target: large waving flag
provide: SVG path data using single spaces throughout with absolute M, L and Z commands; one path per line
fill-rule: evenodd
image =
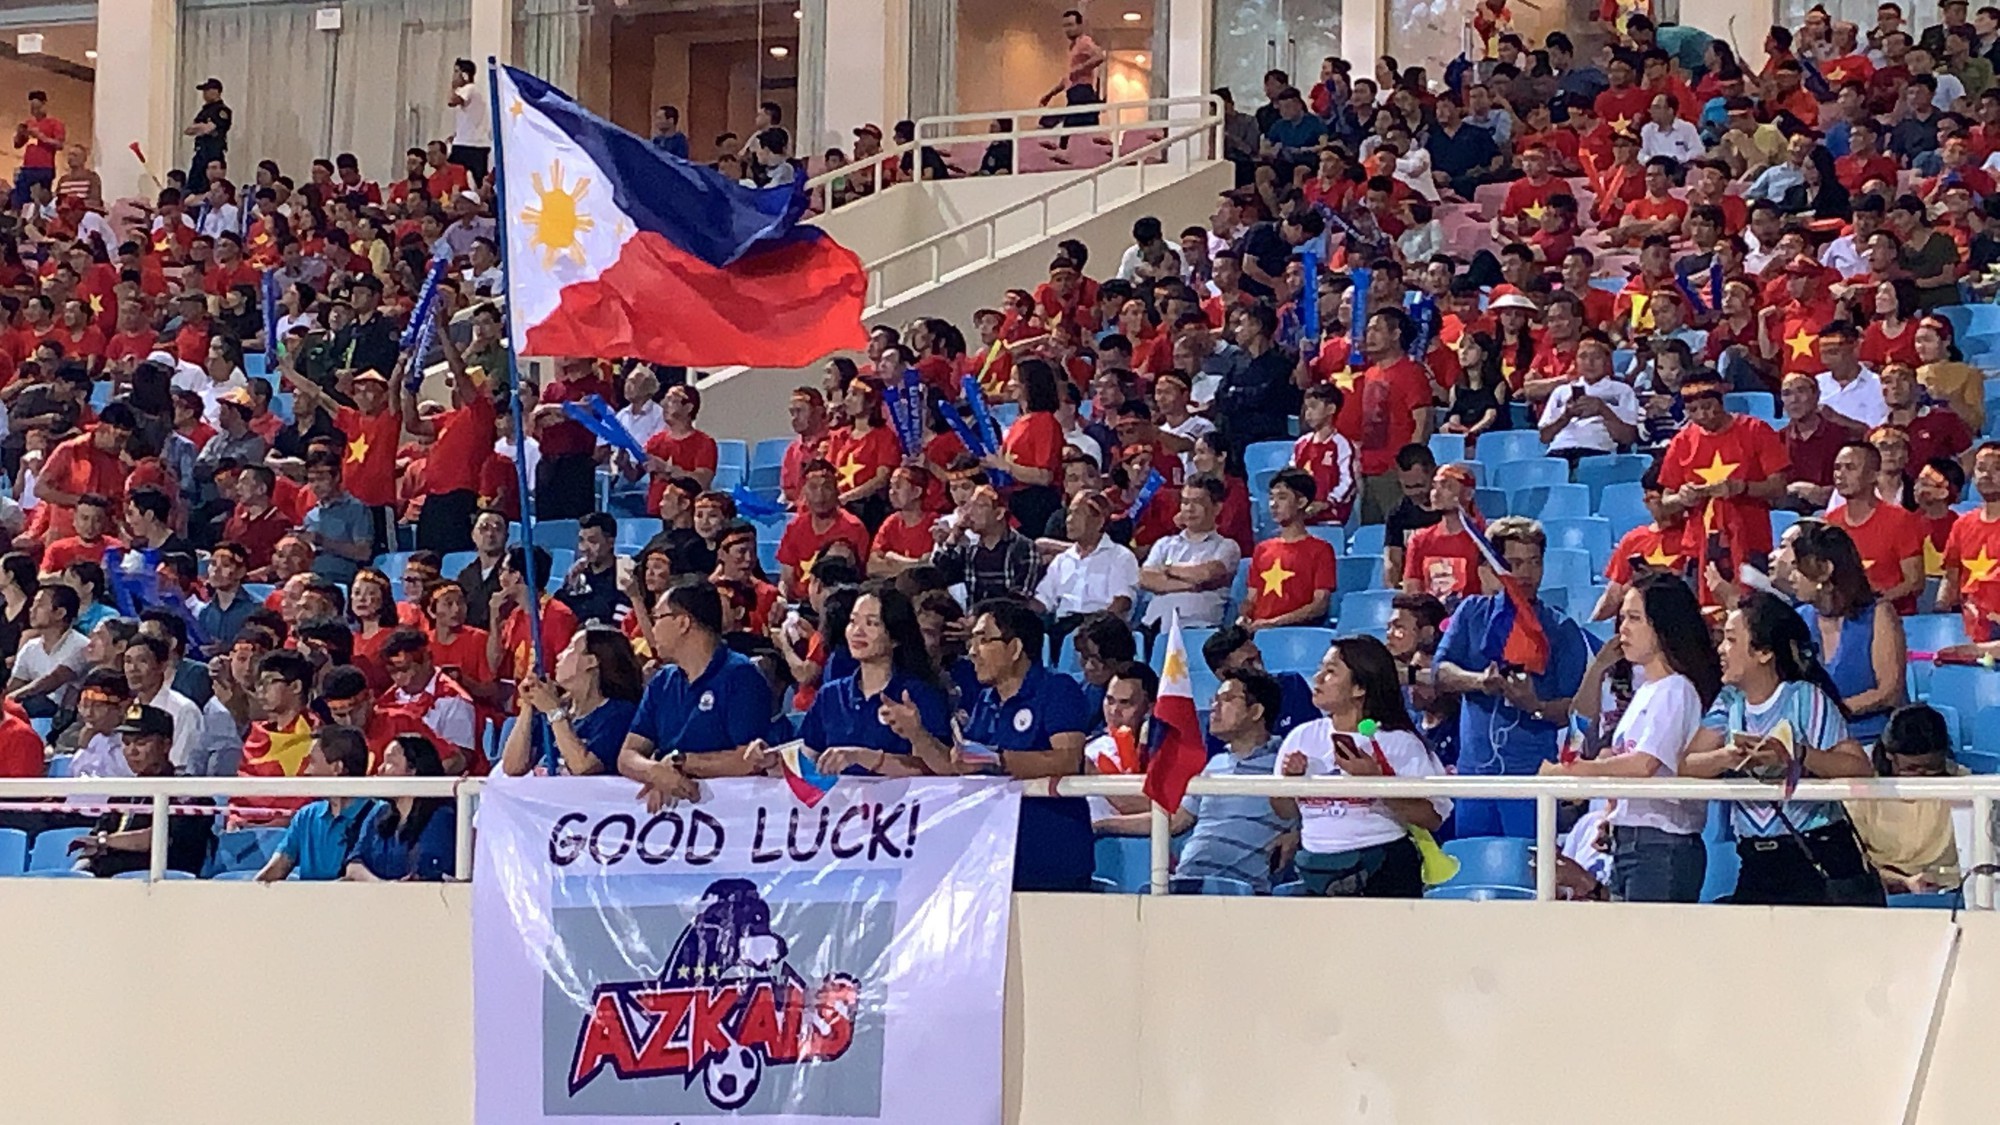
M 866 345 L 861 320 L 867 280 L 858 258 L 816 228 L 798 225 L 807 203 L 802 183 L 754 190 L 732 182 L 710 168 L 675 158 L 589 112 L 561 91 L 522 71 L 502 66 L 495 75 L 495 114 L 513 343 L 517 355 L 616 356 L 687 366 L 804 366 L 833 351 Z
M 1202 772 L 1208 759 L 1193 697 L 1186 650 L 1178 610 L 1174 610 L 1165 639 L 1168 646 L 1161 672 L 1159 690 L 1154 706 L 1150 741 L 1156 746 L 1146 770 L 1143 791 L 1148 798 L 1171 813 L 1180 810 L 1190 781 Z
M 1550 655 L 1550 643 L 1536 611 L 1532 594 L 1521 579 L 1513 574 L 1487 537 L 1484 525 L 1469 512 L 1461 509 L 1460 516 L 1485 562 L 1498 578 L 1505 596 L 1489 621 L 1484 651 L 1490 653 L 1498 648 L 1500 662 L 1538 675 L 1547 672 Z

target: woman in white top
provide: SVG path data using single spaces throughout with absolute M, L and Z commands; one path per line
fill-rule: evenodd
M 1439 776 L 1446 771 L 1419 736 L 1405 706 L 1394 659 L 1381 640 L 1360 635 L 1334 641 L 1313 679 L 1313 703 L 1326 717 L 1296 726 L 1278 749 L 1276 772 L 1282 776 Z M 1435 831 L 1449 814 L 1452 803 L 1445 799 L 1272 798 L 1272 809 L 1283 818 L 1301 818 L 1301 849 L 1295 860 L 1299 874 L 1310 893 L 1329 896 L 1422 897 L 1422 860 L 1408 833 L 1412 827 Z M 1369 734 L 1360 733 L 1364 723 L 1373 723 Z
M 1599 678 L 1618 660 L 1630 661 L 1638 687 L 1615 728 L 1610 746 L 1595 759 L 1543 763 L 1541 774 L 1632 779 L 1674 776 L 1721 686 L 1720 663 L 1692 588 L 1676 575 L 1656 574 L 1645 577 L 1626 593 L 1619 616 L 1618 632 L 1593 662 L 1592 669 Z M 1705 803 L 1622 799 L 1610 802 L 1612 834 L 1611 895 L 1617 901 L 1698 902 L 1706 872 L 1705 846 L 1701 834 L 1706 818 Z M 1598 679 L 1587 675 L 1579 696 L 1596 690 Z

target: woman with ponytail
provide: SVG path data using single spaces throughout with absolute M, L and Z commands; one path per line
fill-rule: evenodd
M 1790 776 L 1825 779 L 1873 776 L 1873 765 L 1848 729 L 1846 713 L 1831 677 L 1817 658 L 1812 632 L 1802 616 L 1774 594 L 1753 591 L 1727 616 L 1720 651 L 1724 687 L 1707 712 L 1682 761 L 1680 774 L 1691 777 L 1752 776 L 1780 786 Z M 1881 887 L 1865 861 L 1851 824 L 1839 802 L 1789 800 L 1771 803 L 1737 802 L 1729 806 L 1741 867 L 1733 902 L 1752 904 L 1804 904 L 1881 903 Z

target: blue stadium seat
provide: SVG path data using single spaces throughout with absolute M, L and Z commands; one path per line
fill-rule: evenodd
M 244 352 L 241 365 L 246 376 L 251 378 L 264 377 L 269 374 L 266 366 L 264 353 L 260 352 Z
M 1937 310 L 1953 327 L 1955 339 L 1962 342 L 1972 337 L 2000 335 L 2000 307 L 1992 304 L 1949 305 Z
M 1254 636 L 1266 668 L 1273 673 L 1292 671 L 1309 677 L 1317 668 L 1335 638 L 1335 631 L 1330 628 L 1307 626 L 1285 626 L 1261 630 Z
M 216 873 L 241 870 L 255 871 L 261 869 L 275 851 L 285 833 L 285 829 L 263 828 L 225 832 L 218 835 L 213 869 Z
M 1147 837 L 1101 836 L 1094 841 L 1095 877 L 1110 881 L 1123 893 L 1138 893 L 1150 885 L 1151 862 L 1150 843 Z
M 1225 877 L 1208 876 L 1204 877 L 1177 877 L 1169 880 L 1169 894 L 1194 894 L 1237 897 L 1247 897 L 1255 894 L 1254 888 L 1246 881 Z
M 1719 843 L 1726 845 L 1731 844 L 1734 838 L 1730 818 L 1730 803 L 1722 801 L 1710 801 L 1708 805 L 1707 817 L 1703 832 L 1703 839 L 1711 845 Z
M 376 556 L 373 561 L 373 565 L 380 570 L 394 583 L 399 583 L 412 552 L 392 552 Z
M 576 546 L 579 527 L 579 520 L 537 520 L 533 533 L 533 544 L 549 549 L 564 548 L 572 549 Z
M 39 878 L 70 879 L 89 879 L 96 878 L 90 872 L 66 868 L 49 868 L 37 869 L 31 868 L 21 873 L 24 877 Z
M 1445 464 L 1465 461 L 1467 457 L 1465 436 L 1460 434 L 1434 434 L 1427 440 L 1428 447 L 1439 464 Z
M 1956 755 L 1963 755 L 1968 744 L 1965 728 L 1958 707 L 1933 700 L 1929 704 L 1945 722 L 1949 743 Z
M 1271 893 L 1273 897 L 1312 897 L 1303 882 L 1294 880 L 1274 886 Z
M 17 875 L 25 870 L 28 852 L 28 838 L 26 833 L 20 829 L 6 828 L 0 830 L 0 877 Z
M 1963 712 L 1969 710 L 1976 714 L 1987 707 L 2000 707 L 2000 672 L 1989 671 L 1975 666 L 1949 665 L 1935 668 L 1931 677 L 1930 697 L 1949 701 Z
M 275 585 L 264 583 L 243 583 L 243 593 L 253 601 L 261 602 L 269 598 L 278 589 Z M 456 578 L 456 571 L 451 571 L 446 573 L 445 578 Z
M 1500 465 L 1507 462 L 1544 457 L 1546 450 L 1536 431 L 1530 429 L 1492 432 L 1480 436 L 1476 444 L 1477 460 L 1488 465 Z
M 621 553 L 628 553 L 644 546 L 650 539 L 661 531 L 663 524 L 660 519 L 647 517 L 627 517 L 619 521 L 617 543 Z
M 1445 886 L 1512 887 L 1532 889 L 1535 882 L 1531 840 L 1515 837 L 1472 837 L 1447 841 L 1442 845 L 1444 852 L 1459 861 L 1459 870 Z
M 294 394 L 286 391 L 274 391 L 270 406 L 271 412 L 288 424 L 292 423 L 295 419 L 293 404 L 294 400 Z
M 89 401 L 93 409 L 100 410 L 111 401 L 112 384 L 107 380 L 100 380 L 93 383 Z
M 556 549 L 552 548 L 548 550 L 550 558 L 550 574 L 543 579 L 544 590 L 553 590 L 563 577 L 574 564 L 576 552 L 569 548 Z
M 1589 488 L 1593 512 L 1597 509 L 1607 485 L 1640 481 L 1652 461 L 1650 456 L 1633 454 L 1608 454 L 1581 458 L 1575 467 L 1574 482 Z
M 1579 626 L 1600 644 L 1609 641 L 1616 631 L 1616 621 L 1608 620 L 1603 621 L 1579 621 Z
M 1474 502 L 1483 516 L 1489 520 L 1509 514 L 1508 504 L 1509 500 L 1508 494 L 1497 488 L 1476 488 Z
M 1770 512 L 1770 522 L 1774 546 L 1780 542 L 1785 532 L 1792 526 L 1797 523 L 1800 517 L 1798 513 L 1780 509 L 1775 509 Z
M 1573 484 L 1550 485 L 1536 485 L 1523 488 L 1509 488 L 1507 495 L 1507 510 L 1509 514 L 1530 517 L 1538 520 L 1556 518 L 1581 518 L 1591 515 L 1588 486 Z
M 1191 666 L 1206 668 L 1201 653 L 1202 645 L 1217 631 L 1215 627 L 1182 626 L 1182 636 Z M 1156 671 L 1160 670 L 1164 662 L 1167 647 L 1163 633 L 1162 638 L 1154 642 L 1148 663 Z
M 2000 757 L 2000 707 L 1981 707 L 1974 711 L 1965 744 L 1972 751 Z
M 1393 610 L 1392 601 L 1399 591 L 1386 589 L 1358 592 L 1342 596 L 1337 626 L 1340 635 L 1355 635 L 1360 634 L 1380 636 L 1385 630 Z
M 1959 908 L 1962 903 L 1962 895 L 1957 892 L 1934 892 L 1932 893 L 1915 893 L 1893 894 L 1886 896 L 1886 905 L 1891 908 L 1906 909 L 1935 909 L 1954 910 Z
M 746 480 L 751 489 L 766 489 L 775 490 L 779 487 L 783 456 L 793 439 L 788 437 L 761 439 L 751 450 Z
M 1569 466 L 1567 462 L 1553 457 L 1536 456 L 1523 459 L 1496 463 L 1491 461 L 1486 462 L 1491 466 L 1495 484 L 1510 492 L 1530 486 L 1568 484 L 1569 480 Z
M 731 492 L 745 483 L 745 472 L 740 466 L 719 466 L 712 479 L 710 487 L 716 491 Z
M 50 778 L 64 778 L 72 776 L 74 758 L 74 754 L 60 754 L 49 759 L 47 763 L 46 776 Z
M 258 872 L 253 870 L 220 871 L 210 878 L 214 881 L 254 881 Z
M 1379 554 L 1369 555 L 1350 555 L 1342 557 L 1338 565 L 1337 591 L 1340 595 L 1382 588 L 1384 584 L 1385 558 Z
M 28 871 L 70 868 L 76 862 L 67 849 L 70 842 L 87 834 L 90 830 L 82 827 L 45 829 L 37 834 L 33 841 L 28 863 Z
M 1250 559 L 1246 557 L 1239 560 L 1236 576 L 1232 583 L 1225 605 L 1223 621 L 1234 621 L 1247 597 L 1250 563 Z
M 1288 466 L 1292 463 L 1293 443 L 1284 441 L 1263 441 L 1249 444 L 1244 451 L 1244 468 L 1249 480 L 1256 481 L 1259 473 L 1271 473 Z M 1252 492 L 1262 491 L 1253 487 Z
M 1607 563 L 1614 543 L 1609 520 L 1595 516 L 1580 518 L 1553 518 L 1542 521 L 1549 548 L 1570 548 L 1584 550 L 1590 557 L 1594 574 L 1601 574 Z
M 1731 392 L 1724 395 L 1724 405 L 1732 414 L 1740 414 L 1768 421 L 1778 417 L 1776 397 L 1768 392 Z
M 1534 889 L 1514 886 L 1491 886 L 1454 882 L 1425 890 L 1424 898 L 1435 900 L 1488 901 L 1531 901 L 1535 896 Z
M 1589 555 L 1584 551 L 1572 548 L 1561 548 L 1551 547 L 1545 553 L 1544 570 L 1542 585 L 1543 589 L 1583 586 L 1589 586 L 1594 575 Z
M 733 468 L 740 473 L 747 472 L 749 450 L 746 442 L 738 439 L 721 439 L 716 441 L 719 470 L 723 468 Z
M 442 558 L 443 577 L 450 580 L 455 580 L 459 573 L 466 567 L 473 564 L 477 559 L 477 551 L 462 551 L 445 554 Z
M 1935 652 L 1948 646 L 1968 643 L 1962 617 L 1957 613 L 1912 615 L 1903 619 L 1908 649 L 1914 652 Z
M 1564 588 L 1565 600 L 1564 612 L 1576 619 L 1586 619 L 1592 616 L 1596 606 L 1607 588 L 1605 584 L 1594 581 L 1587 585 L 1576 585 Z
M 1619 482 L 1606 485 L 1596 503 L 1596 513 L 1609 521 L 1615 541 L 1634 528 L 1646 525 L 1651 522 L 1651 515 L 1645 506 L 1642 486 L 1637 482 Z
M 1384 553 L 1386 538 L 1386 526 L 1382 524 L 1370 524 L 1352 529 L 1348 544 L 1349 554 L 1361 556 Z
M 760 535 L 758 543 L 758 557 L 760 565 L 766 574 L 775 578 L 779 572 L 779 564 L 777 560 L 778 539 L 774 537 L 765 537 Z
M 1538 599 L 1552 610 L 1558 613 L 1567 615 L 1570 611 L 1570 599 L 1571 587 L 1560 585 L 1543 587 L 1537 594 Z
M 136 880 L 151 880 L 150 870 L 134 870 L 120 873 L 111 877 L 115 879 Z M 163 873 L 162 879 L 167 881 L 196 879 L 196 876 L 184 871 L 169 869 Z
M 1344 553 L 1345 542 L 1346 538 L 1344 528 L 1337 524 L 1313 524 L 1307 528 L 1309 534 L 1330 544 L 1337 555 Z

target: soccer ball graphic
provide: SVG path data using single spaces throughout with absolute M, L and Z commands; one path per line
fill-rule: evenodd
M 764 1063 L 757 1051 L 733 1042 L 724 1052 L 707 1063 L 703 1072 L 703 1084 L 706 1095 L 713 1105 L 724 1110 L 733 1110 L 746 1104 L 760 1085 Z

